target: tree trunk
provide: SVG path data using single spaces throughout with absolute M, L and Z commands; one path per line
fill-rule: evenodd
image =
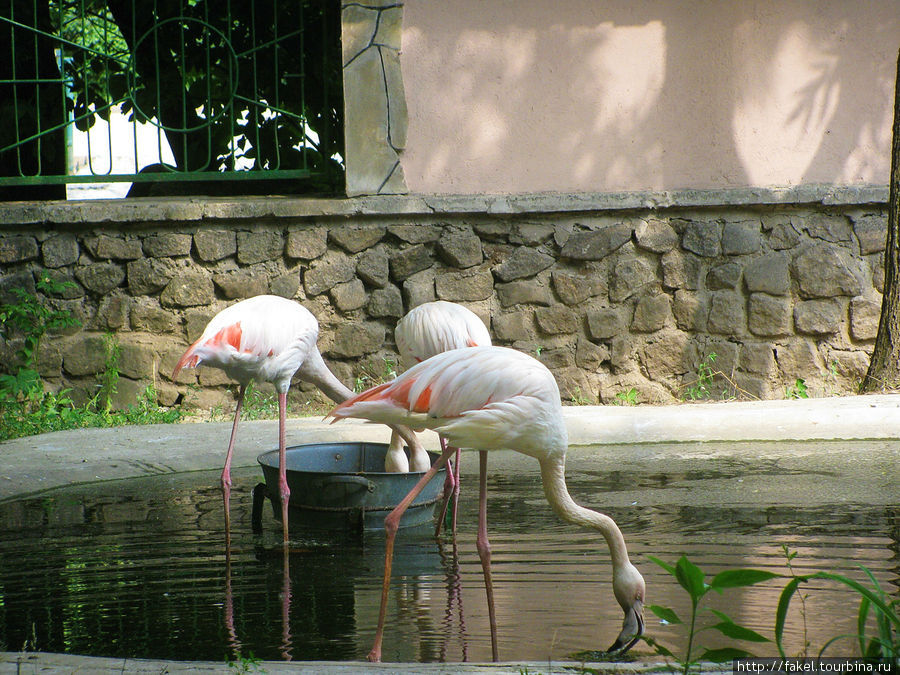
M 894 115 L 891 154 L 891 165 L 887 237 L 884 258 L 885 269 L 882 307 L 878 331 L 869 368 L 861 386 L 861 391 L 868 392 L 897 388 L 900 383 L 900 280 L 898 276 L 900 272 L 900 56 L 898 56 L 898 67 L 895 89 Z

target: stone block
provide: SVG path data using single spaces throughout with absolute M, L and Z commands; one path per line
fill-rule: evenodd
M 797 246 L 801 238 L 800 234 L 789 221 L 780 220 L 774 221 L 765 217 L 763 218 L 764 228 L 768 223 L 769 231 L 767 237 L 767 241 L 770 248 L 777 251 L 791 249 Z
M 822 359 L 813 343 L 807 338 L 794 338 L 775 345 L 774 350 L 775 358 L 783 380 L 793 382 L 798 378 L 809 379 L 818 375 L 825 368 Z
M 164 233 L 160 234 L 148 236 L 143 239 L 142 246 L 144 254 L 149 257 L 168 257 L 185 256 L 190 254 L 193 239 L 190 234 L 178 233 Z
M 366 305 L 366 312 L 370 317 L 377 318 L 391 318 L 398 319 L 404 315 L 403 303 L 400 289 L 393 285 L 389 285 L 384 288 L 376 289 L 370 293 L 368 302 Z
M 775 367 L 775 360 L 772 346 L 767 343 L 744 343 L 741 347 L 739 362 L 739 367 L 743 370 L 750 373 L 766 376 L 772 373 Z
M 54 297 L 66 299 L 73 299 L 85 297 L 85 288 L 68 269 L 56 269 L 46 270 L 46 275 L 53 283 L 65 285 L 59 293 L 54 294 Z
M 41 246 L 41 250 L 44 268 L 57 268 L 73 264 L 78 260 L 79 254 L 79 246 L 76 237 L 71 234 L 60 234 L 46 239 Z
M 494 288 L 502 307 L 509 307 L 521 304 L 527 304 L 549 306 L 553 304 L 554 300 L 550 289 L 542 278 L 537 280 L 515 281 L 503 284 L 499 282 Z
M 621 334 L 626 331 L 626 321 L 622 310 L 614 308 L 601 308 L 587 312 L 586 316 L 587 322 L 587 332 L 589 337 L 594 341 L 609 339 Z
M 631 240 L 633 230 L 633 226 L 623 223 L 605 226 L 598 230 L 574 232 L 570 235 L 561 250 L 560 255 L 564 258 L 584 260 L 601 260 Z
M 239 270 L 220 274 L 213 275 L 212 279 L 213 283 L 219 290 L 224 298 L 231 300 L 248 298 L 268 293 L 268 280 L 266 276 Z
M 853 226 L 854 232 L 859 243 L 861 255 L 867 255 L 880 252 L 884 250 L 886 245 L 887 229 L 887 218 L 883 215 L 868 215 L 854 218 Z
M 126 238 L 107 235 L 100 235 L 96 237 L 88 237 L 83 240 L 85 244 L 93 257 L 97 259 L 134 260 L 142 258 L 143 254 L 140 240 L 136 238 Z
M 632 331 L 644 333 L 654 332 L 660 330 L 668 323 L 672 316 L 671 301 L 668 295 L 662 293 L 654 295 L 645 295 L 639 299 L 636 305 L 631 326 Z
M 509 243 L 528 246 L 537 246 L 550 240 L 554 235 L 556 229 L 555 225 L 544 223 L 518 223 L 513 229 L 509 236 Z
M 368 300 L 363 283 L 358 279 L 354 279 L 348 282 L 337 284 L 328 292 L 332 302 L 338 310 L 345 313 L 364 307 Z
M 678 289 L 697 290 L 700 286 L 700 279 L 703 268 L 702 259 L 692 254 L 677 249 L 663 254 L 660 261 L 663 279 L 663 286 L 670 289 Z
M 647 342 L 640 351 L 640 362 L 643 370 L 651 380 L 664 381 L 668 380 L 674 376 L 687 374 L 691 369 L 690 360 L 691 351 L 690 349 L 691 337 L 686 333 L 669 328 L 660 332 Z
M 358 358 L 374 352 L 381 348 L 384 343 L 385 333 L 384 327 L 378 324 L 368 323 L 364 324 L 343 324 L 335 331 L 334 340 L 327 352 L 328 356 L 334 358 Z
M 649 284 L 655 284 L 657 280 L 655 272 L 646 261 L 638 258 L 623 258 L 617 262 L 610 275 L 609 291 L 610 299 L 614 302 L 620 302 L 636 294 Z
M 186 335 L 188 342 L 192 342 L 199 338 L 206 326 L 216 313 L 216 307 L 204 307 L 199 309 L 188 309 L 184 314 L 185 335 Z
M 0 237 L 0 263 L 6 264 L 26 261 L 36 259 L 39 254 L 39 249 L 37 241 L 34 237 L 22 236 L 9 236 L 7 237 Z
M 715 290 L 736 289 L 740 281 L 742 269 L 740 265 L 736 263 L 730 262 L 712 268 L 708 273 L 706 279 L 706 288 L 709 290 Z
M 75 275 L 84 287 L 88 290 L 99 295 L 104 295 L 116 288 L 125 280 L 125 271 L 121 265 L 113 263 L 95 263 L 75 268 Z
M 385 236 L 386 228 L 375 226 L 365 226 L 359 227 L 343 225 L 336 225 L 330 229 L 329 234 L 330 240 L 349 253 L 356 253 L 370 248 L 379 242 Z
M 161 345 L 154 344 L 153 340 L 145 337 L 131 336 L 126 336 L 124 340 L 119 343 L 120 356 L 119 361 L 119 370 L 122 375 L 134 379 L 152 379 L 156 376 L 157 363 L 159 358 L 158 352 Z
M 656 253 L 665 253 L 674 249 L 678 243 L 678 234 L 667 221 L 656 219 L 648 219 L 639 222 L 635 230 L 635 236 L 638 247 Z
M 504 242 L 509 240 L 509 237 L 513 229 L 513 225 L 507 221 L 501 222 L 477 222 L 472 225 L 477 235 L 483 240 Z
M 679 289 L 674 293 L 673 308 L 673 315 L 675 319 L 676 326 L 683 331 L 698 332 L 706 331 L 709 310 L 708 297 L 689 290 Z
M 794 308 L 794 323 L 796 331 L 801 334 L 822 335 L 837 333 L 841 329 L 843 309 L 841 301 L 831 298 L 801 301 Z
M 835 215 L 817 212 L 812 212 L 802 215 L 792 216 L 792 221 L 796 230 L 806 231 L 811 238 L 833 243 L 848 242 L 852 240 L 852 229 L 848 218 L 844 215 Z
M 103 338 L 99 335 L 88 333 L 80 333 L 66 341 L 63 351 L 63 368 L 66 373 L 75 377 L 98 374 L 104 370 L 106 361 L 106 348 Z
M 432 269 L 428 269 L 408 277 L 403 283 L 402 291 L 406 307 L 409 309 L 437 299 L 434 280 L 435 274 Z
M 876 338 L 880 320 L 882 301 L 882 295 L 874 295 L 870 296 L 862 296 L 851 299 L 849 313 L 850 321 L 850 336 L 856 340 L 872 340 Z
M 579 336 L 576 342 L 575 365 L 589 372 L 597 372 L 602 364 L 609 360 L 610 355 L 609 348 L 605 345 L 598 345 L 583 336 Z
M 118 294 L 112 294 L 102 298 L 96 315 L 94 321 L 96 328 L 100 330 L 117 330 L 126 326 L 128 319 L 128 314 L 129 302 L 128 298 Z
M 292 230 L 287 235 L 285 255 L 290 258 L 296 258 L 304 260 L 312 260 L 320 257 L 326 253 L 328 233 L 325 227 L 315 227 L 317 228 Z
M 608 289 L 606 275 L 599 270 L 588 268 L 583 268 L 574 273 L 564 272 L 556 269 L 551 273 L 552 284 L 557 296 L 564 304 L 572 306 L 579 304 L 592 297 L 608 294 Z
M 130 322 L 132 330 L 157 334 L 174 332 L 179 326 L 179 322 L 176 316 L 170 311 L 164 310 L 157 305 L 133 300 L 130 310 Z
M 204 230 L 193 234 L 194 246 L 200 259 L 205 262 L 212 262 L 223 259 L 235 254 L 237 250 L 236 235 L 234 231 L 216 230 Z
M 162 307 L 178 308 L 209 305 L 214 299 L 213 283 L 204 273 L 195 271 L 185 271 L 174 277 L 160 293 L 160 303 Z
M 0 277 L 0 303 L 15 303 L 19 301 L 17 294 L 13 291 L 20 290 L 32 296 L 36 293 L 35 281 L 32 273 L 28 271 L 19 271 L 8 274 L 4 269 L 4 273 Z
M 390 234 L 402 241 L 412 244 L 423 244 L 437 241 L 440 237 L 442 228 L 435 225 L 421 224 L 423 225 L 415 224 L 410 225 L 402 224 L 388 226 L 387 230 Z
M 359 257 L 357 261 L 356 272 L 357 276 L 365 283 L 378 288 L 382 288 L 387 285 L 389 278 L 389 257 L 386 249 L 382 247 L 376 247 L 365 251 Z
M 351 281 L 355 276 L 355 267 L 352 260 L 342 253 L 333 250 L 315 262 L 313 267 L 305 271 L 303 277 L 303 283 L 307 295 L 312 297 L 328 291 L 337 284 Z
M 437 244 L 437 250 L 440 258 L 450 266 L 458 268 L 467 268 L 480 264 L 483 260 L 483 255 L 481 241 L 475 234 L 470 227 L 445 227 Z
M 269 293 L 278 296 L 288 299 L 292 299 L 296 296 L 300 286 L 300 275 L 296 272 L 289 272 L 272 278 L 269 283 Z
M 760 223 L 752 221 L 730 222 L 724 224 L 721 243 L 724 255 L 745 255 L 759 252 L 761 244 Z
M 707 322 L 708 330 L 712 333 L 727 335 L 743 335 L 745 325 L 744 300 L 742 294 L 731 291 L 716 291 L 711 294 L 709 300 L 709 314 Z
M 252 264 L 281 258 L 284 247 L 284 239 L 281 232 L 261 230 L 249 232 L 238 232 L 236 236 L 237 244 L 237 261 L 242 264 Z
M 494 314 L 491 319 L 492 332 L 500 342 L 532 341 L 536 336 L 533 320 L 533 312 L 528 309 L 499 314 Z
M 495 269 L 495 274 L 500 281 L 507 282 L 523 278 L 529 278 L 554 265 L 555 259 L 549 255 L 528 247 L 521 246 L 514 249 L 507 259 Z
M 790 277 L 789 262 L 787 256 L 783 254 L 771 254 L 756 259 L 748 263 L 744 270 L 744 280 L 748 291 L 766 293 L 770 295 L 787 295 L 790 290 Z
M 391 275 L 395 281 L 403 281 L 414 274 L 429 268 L 433 265 L 433 260 L 427 248 L 421 244 L 417 244 L 404 249 L 390 256 L 389 261 Z
M 571 334 L 578 330 L 579 323 L 578 318 L 574 311 L 565 305 L 555 305 L 548 307 L 539 307 L 535 312 L 535 316 L 539 329 L 545 334 L 553 335 L 560 334 Z
M 486 265 L 455 271 L 449 271 L 436 274 L 435 279 L 435 291 L 438 299 L 454 302 L 475 302 L 485 300 L 491 297 L 494 291 L 493 276 Z
M 721 254 L 722 230 L 722 224 L 717 222 L 708 222 L 688 221 L 682 234 L 681 245 L 684 249 L 702 257 L 715 257 Z
M 169 259 L 162 258 L 158 259 L 143 259 L 129 262 L 126 267 L 128 289 L 131 295 L 136 296 L 154 294 L 165 288 L 175 273 L 176 265 Z
M 569 348 L 551 348 L 549 349 L 541 349 L 537 357 L 540 362 L 552 371 L 568 368 L 574 365 L 574 356 Z
M 863 288 L 862 279 L 864 278 L 859 260 L 855 259 L 845 248 L 829 244 L 818 244 L 806 249 L 795 258 L 792 265 L 792 272 L 798 284 L 801 297 L 812 298 L 859 295 Z
M 758 336 L 780 336 L 789 334 L 791 330 L 791 323 L 792 311 L 790 299 L 772 296 L 764 293 L 752 293 L 749 300 L 748 315 L 748 326 L 751 333 Z

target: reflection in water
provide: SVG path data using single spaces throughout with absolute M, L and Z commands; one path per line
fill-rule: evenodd
M 380 597 L 384 542 L 382 534 L 353 535 L 296 532 L 289 550 L 283 549 L 279 526 L 267 511 L 262 535 L 252 534 L 250 487 L 258 480 L 255 470 L 235 471 L 230 531 L 225 529 L 221 493 L 212 478 L 196 474 L 104 483 L 0 505 L 0 647 L 101 655 L 222 661 L 250 657 L 277 660 L 363 660 L 373 638 Z M 650 603 L 669 606 L 684 616 L 690 607 L 674 581 L 646 560 L 647 553 L 671 562 L 684 553 L 710 573 L 729 567 L 759 567 L 785 574 L 782 542 L 798 553 L 793 565 L 798 573 L 825 569 L 865 580 L 857 565 L 867 565 L 882 585 L 895 594 L 900 583 L 897 543 L 900 517 L 897 507 L 845 503 L 802 507 L 792 503 L 758 507 L 729 498 L 689 507 L 670 489 L 683 489 L 686 476 L 666 475 L 663 487 L 644 491 L 641 505 L 632 507 L 624 492 L 644 478 L 622 472 L 618 476 L 574 474 L 569 479 L 574 496 L 587 504 L 611 503 L 606 509 L 627 534 L 631 550 L 647 581 Z M 558 521 L 544 504 L 538 475 L 499 476 L 489 480 L 491 533 L 500 658 L 540 661 L 565 658 L 578 650 L 602 648 L 622 622 L 619 607 L 606 596 L 611 566 L 599 538 Z M 398 534 L 393 587 L 383 654 L 385 661 L 488 661 L 491 653 L 483 580 L 475 545 L 477 498 L 462 494 L 458 540 L 435 542 L 430 525 Z M 824 581 L 808 588 L 809 639 L 815 649 L 836 634 L 853 630 L 857 603 L 853 594 Z M 737 621 L 771 637 L 780 582 L 710 598 Z M 676 650 L 681 633 L 648 617 L 647 633 Z M 792 616 L 788 628 L 788 652 L 797 652 L 803 639 L 800 616 Z M 650 653 L 646 646 L 637 645 L 638 655 Z

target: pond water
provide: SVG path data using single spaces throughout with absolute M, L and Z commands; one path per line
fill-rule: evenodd
M 220 661 L 252 656 L 264 660 L 363 660 L 371 645 L 378 610 L 384 548 L 381 532 L 357 536 L 298 531 L 286 556 L 280 544 L 280 527 L 267 504 L 262 535 L 251 532 L 251 489 L 261 478 L 258 468 L 235 471 L 230 546 L 226 546 L 218 471 L 165 475 L 68 488 L 0 504 L 0 651 L 34 650 L 108 656 Z M 672 563 L 683 553 L 709 573 L 736 567 L 756 567 L 787 574 L 783 544 L 798 554 L 792 563 L 797 573 L 823 569 L 864 580 L 863 563 L 889 592 L 897 594 L 900 583 L 900 512 L 897 483 L 896 449 L 880 448 L 877 462 L 864 444 L 839 444 L 822 452 L 827 461 L 804 463 L 786 450 L 719 454 L 705 445 L 701 450 L 580 450 L 570 456 L 568 480 L 574 498 L 611 514 L 625 533 L 632 557 L 646 578 L 649 603 L 671 607 L 686 617 L 690 603 L 675 581 L 645 557 L 650 554 Z M 491 454 L 489 518 L 501 660 L 543 661 L 569 659 L 574 652 L 607 648 L 620 629 L 621 613 L 611 594 L 609 555 L 601 537 L 557 520 L 544 500 L 536 465 L 510 471 Z M 383 654 L 384 661 L 490 661 L 491 651 L 481 570 L 474 542 L 477 520 L 477 460 L 464 462 L 459 534 L 455 546 L 448 537 L 436 542 L 429 527 L 399 532 Z M 851 592 L 824 581 L 807 587 L 805 637 L 815 651 L 834 635 L 853 632 L 858 601 Z M 711 597 L 713 607 L 726 611 L 738 622 L 771 637 L 781 580 Z M 646 612 L 647 633 L 672 650 L 683 649 L 683 632 Z M 801 651 L 805 624 L 795 600 L 788 627 L 789 653 Z M 774 645 L 743 645 L 758 654 L 776 654 Z M 703 633 L 703 647 L 724 646 L 712 633 Z M 637 658 L 651 655 L 651 649 L 641 642 L 630 653 Z M 850 653 L 856 644 L 847 642 L 837 653 Z

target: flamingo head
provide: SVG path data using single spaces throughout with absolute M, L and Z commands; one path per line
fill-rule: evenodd
M 636 568 L 630 563 L 626 563 L 621 569 L 614 570 L 613 579 L 613 586 L 615 597 L 625 613 L 622 629 L 615 642 L 607 651 L 611 653 L 624 654 L 638 641 L 644 630 L 643 612 L 645 589 L 645 583 L 643 578 Z

